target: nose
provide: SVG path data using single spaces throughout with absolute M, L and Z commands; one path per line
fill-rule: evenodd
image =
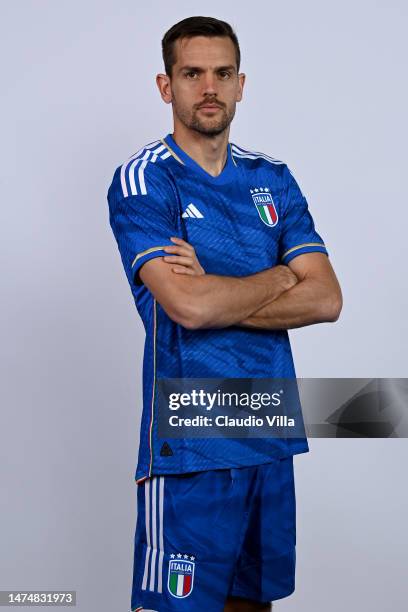
M 211 70 L 207 70 L 204 76 L 203 85 L 203 92 L 201 92 L 205 95 L 213 95 L 217 93 L 216 91 L 215 78 L 213 73 Z

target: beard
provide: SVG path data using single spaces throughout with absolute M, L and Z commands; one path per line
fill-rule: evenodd
M 206 100 L 206 102 L 218 104 L 221 107 L 217 113 L 218 117 L 199 117 L 199 108 L 190 109 L 184 108 L 178 104 L 173 93 L 173 108 L 176 115 L 184 126 L 199 133 L 210 137 L 219 135 L 227 129 L 234 117 L 236 108 L 235 103 L 232 108 L 227 108 L 226 105 L 216 100 Z M 200 106 L 204 104 L 205 103 L 201 103 Z

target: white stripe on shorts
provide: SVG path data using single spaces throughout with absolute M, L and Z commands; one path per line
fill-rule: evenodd
M 162 593 L 163 575 L 164 542 L 163 529 L 164 499 L 164 476 L 153 476 L 145 480 L 144 484 L 145 488 L 145 517 L 146 539 L 147 544 L 143 578 L 142 583 L 142 589 Z M 155 587 L 157 569 L 157 590 Z

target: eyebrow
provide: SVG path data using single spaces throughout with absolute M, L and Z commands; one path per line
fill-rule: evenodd
M 191 66 L 187 65 L 182 67 L 178 70 L 183 71 L 191 71 L 204 72 L 203 68 L 195 66 Z M 227 70 L 231 70 L 235 71 L 236 69 L 234 65 L 226 65 L 224 66 L 220 66 L 215 69 L 217 71 Z

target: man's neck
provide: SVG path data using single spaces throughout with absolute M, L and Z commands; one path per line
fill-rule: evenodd
M 227 158 L 227 150 L 229 134 L 229 127 L 222 133 L 216 136 L 210 137 L 188 129 L 183 126 L 175 126 L 172 136 L 177 144 L 186 153 L 206 171 L 213 176 L 218 176 L 222 171 L 225 165 Z

